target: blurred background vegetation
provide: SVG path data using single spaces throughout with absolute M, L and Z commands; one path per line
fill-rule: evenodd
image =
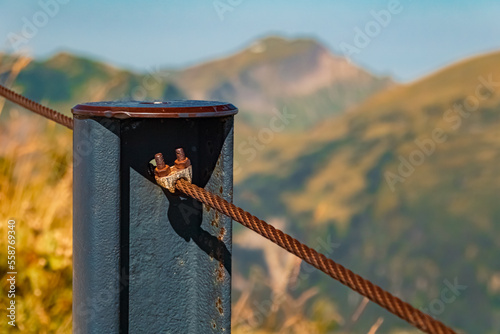
M 182 70 L 135 73 L 64 52 L 44 60 L 32 60 L 7 54 L 0 54 L 0 81 L 27 96 L 69 114 L 70 108 L 78 102 L 123 99 L 168 99 L 187 98 L 228 100 L 241 108 L 236 118 L 235 173 L 235 203 L 283 229 L 420 308 L 431 309 L 432 315 L 468 333 L 500 333 L 500 208 L 497 203 L 500 186 L 500 90 L 500 53 L 493 53 L 460 62 L 411 84 L 402 84 L 372 74 L 335 55 L 315 40 L 272 37 L 260 40 L 232 56 Z M 0 100 L 0 221 L 17 220 L 18 329 L 28 333 L 71 333 L 72 184 L 72 132 Z M 236 225 L 234 240 L 233 293 L 233 333 L 415 333 L 409 326 L 271 244 Z M 438 127 L 446 136 L 414 171 L 391 189 L 386 178 L 389 172 L 397 174 L 402 157 L 408 160 L 412 153 L 421 149 L 414 141 L 429 139 Z M 468 286 L 454 301 L 432 314 L 433 301 L 440 299 L 447 280 Z M 288 124 L 263 139 L 262 130 L 271 127 L 271 119 L 284 112 L 293 115 Z M 479 93 L 483 97 L 472 113 L 460 114 L 453 106 L 465 106 Z M 7 258 L 3 238 L 0 242 L 0 258 Z M 7 272 L 6 261 L 0 261 L 0 272 Z M 6 322 L 0 322 L 0 331 L 8 330 Z M 0 234 L 6 235 L 6 225 L 1 223 Z M 488 88 L 480 78 L 494 82 Z

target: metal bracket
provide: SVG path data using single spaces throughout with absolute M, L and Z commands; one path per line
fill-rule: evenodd
M 158 184 L 163 187 L 167 189 L 172 193 L 175 193 L 175 183 L 180 179 L 185 179 L 191 183 L 192 181 L 192 166 L 191 166 L 179 171 L 174 171 L 170 174 L 167 176 L 160 177 L 155 175 L 155 178 Z
M 182 148 L 178 148 L 176 151 L 177 158 L 175 161 L 175 165 L 171 167 L 165 164 L 162 153 L 159 153 L 155 155 L 156 166 L 155 171 L 155 178 L 158 184 L 163 187 L 167 189 L 172 193 L 176 193 L 175 187 L 175 183 L 180 179 L 185 179 L 191 183 L 192 181 L 192 167 L 189 158 L 186 157 L 184 152 Z

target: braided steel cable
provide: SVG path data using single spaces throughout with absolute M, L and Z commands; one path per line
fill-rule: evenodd
M 211 193 L 180 178 L 176 184 L 176 188 L 183 193 L 226 215 L 293 254 L 362 295 L 424 332 L 431 334 L 457 334 L 456 332 L 439 321 L 424 313 L 367 280 L 302 243 L 262 220 L 261 220 L 240 208 Z
M 54 121 L 70 129 L 73 129 L 73 119 L 62 114 L 54 110 L 44 106 L 21 95 L 7 88 L 0 84 L 0 96 L 4 97 L 8 100 L 21 106 L 50 120 Z
M 457 334 L 454 330 L 435 319 L 417 309 L 374 284 L 302 243 L 262 220 L 261 220 L 240 208 L 211 193 L 180 178 L 176 183 L 176 189 L 189 196 L 215 209 L 264 237 L 318 269 L 374 302 L 405 321 L 426 333 L 433 334 Z M 73 119 L 22 96 L 5 87 L 0 84 L 0 95 L 11 101 L 29 110 L 69 128 L 73 130 Z

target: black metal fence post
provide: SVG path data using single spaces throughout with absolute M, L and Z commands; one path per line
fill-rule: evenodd
M 230 104 L 202 101 L 173 101 L 169 102 L 106 102 L 82 104 L 74 107 L 74 173 L 73 272 L 73 333 L 230 333 L 231 220 L 196 202 L 173 194 L 158 186 L 150 170 L 149 163 L 157 152 L 163 153 L 166 163 L 172 165 L 175 159 L 175 149 L 182 147 L 192 163 L 194 183 L 229 200 L 232 199 L 233 147 L 233 118 L 238 110 Z

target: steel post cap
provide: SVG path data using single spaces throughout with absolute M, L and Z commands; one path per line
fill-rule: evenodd
M 174 100 L 170 101 L 156 101 L 152 102 L 134 101 L 110 101 L 83 103 L 76 106 L 72 109 L 73 115 L 77 118 L 93 117 L 126 118 L 185 118 L 218 117 L 234 115 L 239 111 L 236 107 L 230 103 L 214 101 L 190 100 Z

